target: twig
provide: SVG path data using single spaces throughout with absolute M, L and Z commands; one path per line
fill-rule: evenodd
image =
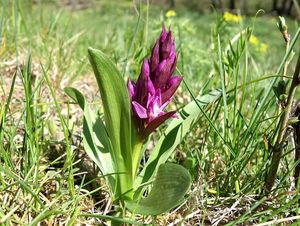
M 296 166 L 295 165 L 294 173 L 295 187 L 297 187 L 299 175 L 300 173 L 300 165 L 299 161 L 300 157 L 300 121 L 298 121 L 298 122 L 292 125 L 294 129 L 295 154 L 295 157 L 294 162 Z M 300 120 L 300 100 L 298 100 L 295 104 L 294 111 L 292 115 L 292 117 L 297 117 L 298 120 Z
M 280 119 L 280 126 L 279 133 L 276 140 L 275 145 L 271 147 L 272 155 L 272 157 L 270 167 L 265 180 L 265 190 L 268 194 L 270 192 L 274 184 L 279 164 L 282 154 L 283 150 L 284 136 L 287 127 L 290 114 L 295 93 L 297 87 L 300 83 L 299 79 L 300 67 L 300 51 L 299 54 L 295 71 L 293 77 L 287 100 L 287 104 L 282 115 Z

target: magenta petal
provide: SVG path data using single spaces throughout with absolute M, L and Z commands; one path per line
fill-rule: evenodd
M 162 93 L 162 104 L 163 104 L 171 99 L 181 82 L 183 78 L 180 76 L 174 76 L 170 78 L 167 85 L 167 89 Z
M 152 96 L 156 95 L 155 94 L 155 88 L 152 81 L 150 81 L 152 80 L 148 78 L 147 82 L 146 80 L 147 85 L 146 83 L 148 94 L 149 95 L 150 94 Z
M 144 81 L 143 84 L 140 96 L 139 103 L 144 106 L 146 106 L 146 105 L 148 101 L 149 96 L 154 96 L 156 91 L 155 92 L 155 88 L 149 76 L 147 76 Z
M 174 51 L 175 50 L 174 45 L 174 41 L 172 39 L 172 34 L 171 29 L 167 34 L 165 41 L 162 43 L 161 50 L 161 55 L 162 59 L 167 59 L 169 56 L 172 50 Z
M 139 118 L 144 119 L 148 117 L 147 112 L 147 110 L 141 105 L 137 102 L 136 101 L 132 101 L 132 105 L 134 109 L 136 114 L 137 114 Z
M 156 91 L 155 96 L 148 99 L 149 100 L 147 104 L 147 109 L 148 117 L 149 122 L 155 118 L 159 116 L 164 113 L 161 108 L 161 93 L 159 89 L 157 90 Z
M 157 67 L 159 63 L 159 40 L 157 40 L 154 47 L 153 46 L 151 57 L 150 59 L 151 73 L 156 70 Z M 153 79 L 152 77 L 151 79 Z
M 174 118 L 178 119 L 179 117 L 177 113 L 176 113 L 172 115 L 172 118 Z
M 176 68 L 177 57 L 175 52 L 175 56 L 172 67 L 171 66 L 170 74 L 173 74 Z
M 159 88 L 163 87 L 165 84 L 161 82 L 165 80 L 168 80 L 164 78 L 168 76 L 167 71 L 167 62 L 168 64 L 167 60 L 163 60 L 158 66 L 156 71 L 155 72 L 155 76 L 154 85 L 156 89 Z
M 139 88 L 142 87 L 145 81 L 150 75 L 150 68 L 148 59 L 144 59 L 141 70 L 137 83 L 137 85 Z
M 173 59 L 167 59 L 162 61 L 159 65 L 156 76 L 155 86 L 156 88 L 160 88 L 164 87 L 171 76 L 172 74 L 170 72 L 173 65 L 174 59 L 175 59 L 175 55 L 174 54 Z
M 157 98 L 155 94 L 154 96 L 149 95 L 146 107 L 147 108 L 147 112 L 149 113 L 153 112 L 154 106 L 155 103 Z
M 176 112 L 174 111 L 170 112 L 168 112 L 164 114 L 163 114 L 156 118 L 151 121 L 145 129 L 143 133 L 143 136 L 146 137 L 150 134 L 164 122 L 168 119 L 172 117 Z
M 150 68 L 148 59 L 144 59 L 142 66 L 141 73 L 142 76 L 149 77 L 150 75 Z
M 150 80 L 150 72 L 149 61 L 146 59 L 144 59 L 142 67 L 141 72 L 136 85 L 136 98 L 135 98 L 141 105 L 145 106 L 146 102 L 147 104 L 148 92 L 148 85 L 151 89 L 151 83 L 150 85 L 148 84 Z M 152 90 L 151 91 L 152 93 Z
M 132 99 L 130 100 L 134 99 L 135 91 L 135 86 L 136 86 L 134 82 L 130 80 L 128 80 L 127 85 L 129 93 L 130 98 Z
M 160 42 L 164 42 L 167 36 L 167 32 L 166 31 L 164 23 L 162 26 L 162 31 L 160 37 L 159 41 L 160 39 Z

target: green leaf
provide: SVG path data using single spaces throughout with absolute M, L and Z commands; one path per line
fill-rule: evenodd
M 188 104 L 180 111 L 178 115 L 179 117 L 173 120 L 167 128 L 163 136 L 159 140 L 153 150 L 145 166 L 138 177 L 135 182 L 135 187 L 139 189 L 135 193 L 136 198 L 142 195 L 143 189 L 140 185 L 146 183 L 151 180 L 157 171 L 160 164 L 165 163 L 170 156 L 176 148 L 182 141 L 185 136 L 192 128 L 198 121 L 201 115 L 201 111 L 194 100 Z M 217 100 L 221 95 L 223 91 L 217 90 L 213 90 L 208 94 L 197 98 L 199 106 L 204 106 Z
M 131 142 L 132 138 L 131 133 L 131 108 L 128 91 L 124 81 L 118 70 L 112 61 L 101 51 L 90 48 L 88 50 L 90 60 L 97 80 L 103 104 L 105 125 L 112 145 L 111 155 L 116 166 L 116 173 L 119 173 L 118 178 L 118 187 L 116 196 L 126 193 L 128 190 L 132 189 L 134 173 L 132 167 L 132 147 Z
M 107 179 L 112 190 L 114 190 L 115 183 L 115 179 L 113 173 L 115 172 L 114 167 L 114 163 L 111 156 L 110 152 L 111 148 L 110 145 L 110 141 L 103 123 L 99 116 L 94 113 L 89 107 L 86 102 L 84 97 L 81 92 L 74 88 L 68 87 L 63 90 L 77 103 L 78 103 L 84 112 L 84 118 L 83 129 L 84 141 L 83 139 L 84 147 L 86 152 L 89 156 L 99 168 L 101 172 Z
M 76 89 L 71 87 L 67 87 L 65 88 L 64 89 L 65 93 L 71 98 L 72 98 L 73 101 L 80 106 L 80 107 L 84 112 L 85 106 L 86 104 L 85 99 L 82 93 Z
M 171 163 L 166 163 L 159 166 L 156 179 L 154 181 L 153 186 L 148 196 L 138 202 L 129 202 L 125 204 L 127 208 L 134 213 L 145 215 L 158 215 L 163 213 L 173 208 L 182 202 L 184 197 L 190 186 L 191 182 L 191 177 L 188 171 L 183 167 L 179 165 Z

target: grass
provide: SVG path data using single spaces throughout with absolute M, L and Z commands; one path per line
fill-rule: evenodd
M 275 185 L 270 196 L 261 196 L 267 169 L 270 163 L 270 146 L 276 134 L 276 130 L 280 113 L 272 88 L 289 56 L 285 52 L 284 42 L 276 26 L 276 19 L 263 15 L 256 18 L 243 18 L 241 23 L 224 22 L 219 14 L 200 14 L 183 10 L 176 10 L 178 16 L 166 19 L 163 11 L 155 6 L 145 4 L 137 5 L 124 1 L 116 6 L 114 1 L 103 1 L 86 10 L 72 11 L 62 7 L 58 12 L 54 3 L 45 3 L 33 5 L 26 1 L 2 1 L 0 24 L 0 90 L 1 95 L 0 114 L 0 223 L 5 225 L 22 224 L 36 225 L 41 222 L 49 224 L 100 224 L 112 220 L 129 224 L 148 223 L 164 225 L 173 222 L 191 224 L 226 224 L 231 225 L 260 223 L 299 215 L 299 199 L 298 190 L 292 186 L 294 165 L 292 141 L 287 143 Z M 101 101 L 87 56 L 87 47 L 99 48 L 114 60 L 125 77 L 136 78 L 139 73 L 141 61 L 146 56 L 160 31 L 163 20 L 172 26 L 179 54 L 177 72 L 184 76 L 184 82 L 175 99 L 175 107 L 180 108 L 199 94 L 207 94 L 210 90 L 221 89 L 222 97 L 205 108 L 197 124 L 186 137 L 170 161 L 182 163 L 193 175 L 194 183 L 184 203 L 177 209 L 154 219 L 147 217 L 134 217 L 127 214 L 125 218 L 114 216 L 119 207 L 112 205 L 106 186 L 82 148 L 81 136 L 82 116 L 79 109 L 69 101 L 62 91 L 64 87 L 71 85 L 83 91 L 95 108 L 101 108 Z M 290 32 L 294 38 L 299 25 L 294 21 L 288 21 Z M 258 37 L 258 43 L 254 44 L 246 40 L 246 30 L 249 26 L 248 33 Z M 241 38 L 230 46 L 229 41 L 244 29 Z M 295 60 L 292 60 L 287 73 L 288 78 L 292 76 Z M 296 36 L 294 51 L 298 53 L 299 42 Z M 260 49 L 262 42 L 268 46 L 266 52 Z M 153 137 L 154 143 L 158 135 Z

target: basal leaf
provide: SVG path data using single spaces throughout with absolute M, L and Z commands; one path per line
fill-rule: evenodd
M 103 104 L 105 124 L 112 146 L 112 153 L 113 160 L 116 166 L 116 173 L 119 173 L 118 180 L 120 187 L 119 186 L 116 196 L 120 195 L 132 189 L 132 184 L 134 173 L 132 169 L 131 136 L 131 107 L 127 88 L 123 79 L 113 62 L 101 51 L 89 48 L 89 58 L 91 63 L 97 80 Z
M 160 164 L 165 163 L 176 148 L 182 141 L 185 136 L 192 128 L 198 121 L 201 115 L 201 111 L 194 100 L 179 111 L 178 118 L 173 119 L 169 126 L 167 128 L 163 136 L 161 136 L 159 140 L 155 146 L 146 164 L 138 177 L 135 182 L 135 187 L 139 189 L 137 191 L 135 194 L 136 197 L 140 196 L 143 190 L 139 185 L 146 183 L 153 178 Z M 208 94 L 197 98 L 199 106 L 205 106 L 208 104 L 213 102 L 219 98 L 221 94 L 221 90 L 214 90 Z
M 109 138 L 106 131 L 105 127 L 102 121 L 99 116 L 94 113 L 88 106 L 82 93 L 74 88 L 69 87 L 64 89 L 67 94 L 81 107 L 84 112 L 84 118 L 83 129 L 84 141 L 83 139 L 84 147 L 86 152 L 99 168 L 101 172 L 108 180 L 110 186 L 114 191 L 115 181 L 113 174 L 114 172 L 114 164 L 110 152 L 111 148 Z
M 137 202 L 131 202 L 127 203 L 127 208 L 134 213 L 145 215 L 158 215 L 163 213 L 173 208 L 183 201 L 184 196 L 189 188 L 191 183 L 191 177 L 188 171 L 183 167 L 179 165 L 171 163 L 166 163 L 159 166 L 156 178 L 154 181 L 152 189 L 147 197 Z

